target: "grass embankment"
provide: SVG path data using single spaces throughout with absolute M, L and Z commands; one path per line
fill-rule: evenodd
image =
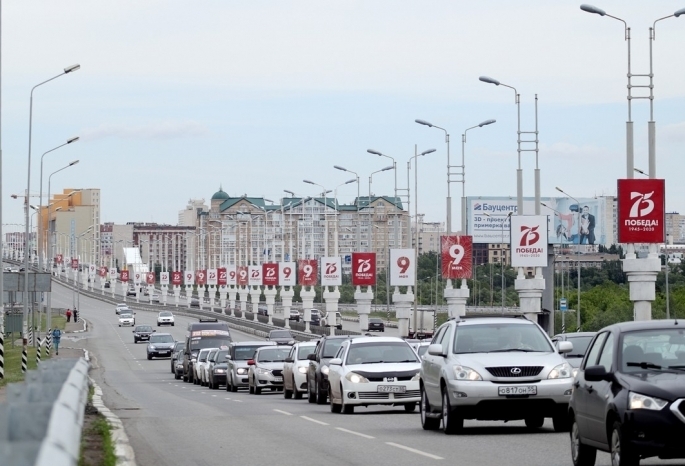
M 22 348 L 20 340 L 15 340 L 14 346 L 6 335 L 4 345 L 4 360 L 5 378 L 0 380 L 0 387 L 4 386 L 9 383 L 20 382 L 24 380 L 24 375 L 21 370 L 21 360 Z M 28 346 L 28 357 L 27 366 L 28 370 L 36 369 L 36 347 Z M 65 317 L 53 315 L 52 320 L 53 327 L 64 331 L 66 321 Z M 48 359 L 52 356 L 52 352 L 46 357 L 44 354 L 44 346 L 41 353 L 42 359 Z M 45 323 L 43 322 L 42 328 L 45 328 Z M 14 336 L 19 335 L 15 332 Z
M 117 461 L 114 444 L 112 438 L 111 431 L 111 427 L 107 419 L 95 410 L 89 402 L 86 407 L 82 435 L 80 456 L 78 466 L 115 466 Z

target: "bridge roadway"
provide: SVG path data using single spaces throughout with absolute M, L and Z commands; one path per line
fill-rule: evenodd
M 134 344 L 130 328 L 119 328 L 113 306 L 82 295 L 80 299 L 81 315 L 91 323 L 88 332 L 64 336 L 62 346 L 86 348 L 90 351 L 94 368 L 90 374 L 103 389 L 105 403 L 121 418 L 131 442 L 139 466 L 180 465 L 272 464 L 285 465 L 382 465 L 451 464 L 475 466 L 571 466 L 568 435 L 555 433 L 548 421 L 539 432 L 530 433 L 521 422 L 504 423 L 467 421 L 465 435 L 448 437 L 440 432 L 426 432 L 421 429 L 418 413 L 407 414 L 400 408 L 379 407 L 359 408 L 354 415 L 331 414 L 328 406 L 310 404 L 305 400 L 285 400 L 280 392 L 256 396 L 243 391 L 233 393 L 205 388 L 175 380 L 171 373 L 169 359 L 146 360 L 145 344 Z M 55 282 L 53 290 L 54 306 L 72 307 L 72 290 Z M 169 332 L 177 339 L 183 339 L 186 324 L 194 319 L 177 315 L 175 327 L 161 328 L 158 332 Z M 138 310 L 136 323 L 156 325 L 156 313 Z M 233 331 L 234 341 L 253 340 L 255 336 Z M 608 454 L 599 453 L 597 465 L 610 466 Z M 684 464 L 649 459 L 641 464 Z

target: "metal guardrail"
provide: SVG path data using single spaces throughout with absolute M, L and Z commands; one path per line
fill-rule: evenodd
M 36 370 L 28 371 L 24 382 L 9 384 L 7 388 L 7 400 L 0 405 L 0 464 L 16 466 L 74 466 L 78 464 L 84 413 L 88 395 L 88 363 L 82 358 L 77 359 L 57 359 L 41 362 Z

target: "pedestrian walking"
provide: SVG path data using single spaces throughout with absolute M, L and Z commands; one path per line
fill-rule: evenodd
M 59 346 L 61 338 L 61 330 L 56 328 L 52 331 L 52 341 L 54 345 L 56 351 L 56 355 L 60 354 L 59 353 Z
M 78 310 L 76 309 L 74 309 L 74 321 L 75 323 L 79 321 L 78 316 Z
M 67 322 L 71 322 L 70 321 L 72 314 L 71 310 L 69 309 L 68 308 L 65 314 L 67 319 Z

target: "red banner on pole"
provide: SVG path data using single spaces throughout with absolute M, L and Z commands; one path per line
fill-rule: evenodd
M 317 260 L 298 260 L 298 284 L 305 286 L 317 286 L 318 269 L 318 265 Z
M 146 283 L 149 285 L 154 285 L 156 277 L 154 272 L 149 272 L 147 273 L 146 274 Z
M 79 266 L 79 262 L 78 258 L 72 258 L 71 263 L 71 265 L 72 269 L 77 270 Z
M 237 278 L 237 282 L 239 286 L 247 286 L 249 282 L 249 274 L 248 267 L 246 266 L 240 266 L 238 267 Z
M 207 280 L 207 274 L 206 270 L 197 270 L 195 274 L 195 284 L 198 285 L 202 286 L 206 284 Z
M 619 179 L 617 200 L 618 208 L 618 243 L 663 243 L 665 239 L 665 179 Z M 581 217 L 581 229 L 583 225 L 583 217 Z
M 279 263 L 263 263 L 262 266 L 262 284 L 266 286 L 279 286 Z
M 173 286 L 179 286 L 182 284 L 183 280 L 183 272 L 179 271 L 173 271 L 175 272 L 171 272 L 171 281 Z
M 107 275 L 107 268 L 105 267 L 100 267 L 99 270 L 99 276 L 103 278 Z
M 218 276 L 217 281 L 218 286 L 227 285 L 228 280 L 227 271 L 225 267 L 221 267 L 217 269 Z
M 122 270 L 120 273 L 120 278 L 121 282 L 128 282 L 129 280 L 129 271 L 127 270 Z
M 357 286 L 357 285 L 364 286 L 372 286 L 376 284 L 376 253 L 372 252 L 368 253 L 352 252 L 352 285 Z
M 473 259 L 472 246 L 472 236 L 441 236 L 441 251 L 442 273 L 443 278 L 450 279 L 468 279 L 472 278 L 472 263 Z

